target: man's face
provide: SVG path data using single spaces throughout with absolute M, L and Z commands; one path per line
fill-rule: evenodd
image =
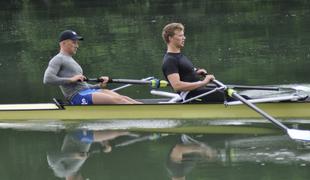
M 76 53 L 79 46 L 78 40 L 73 40 L 69 39 L 64 41 L 63 42 L 64 46 L 67 53 L 71 55 L 77 54 Z
M 170 38 L 170 43 L 176 47 L 179 48 L 183 48 L 185 43 L 185 39 L 186 39 L 184 35 L 184 31 L 182 30 L 175 30 L 175 32 L 174 36 L 170 37 L 169 40 Z

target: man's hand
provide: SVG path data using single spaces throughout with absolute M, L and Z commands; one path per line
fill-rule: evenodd
M 79 82 L 77 81 L 83 82 L 86 78 L 84 75 L 80 74 L 81 75 L 76 75 L 70 78 L 70 82 L 72 83 Z
M 107 84 L 109 80 L 109 77 L 107 76 L 102 76 L 99 78 L 100 82 L 100 87 L 102 88 L 106 87 Z
M 107 76 L 102 76 L 98 79 L 100 79 L 102 83 L 107 83 L 109 81 L 109 77 Z
M 212 75 L 206 75 L 204 79 L 205 80 L 202 80 L 205 84 L 206 85 L 215 79 L 216 78 Z
M 204 69 L 198 69 L 197 71 L 196 69 L 196 72 L 198 75 L 202 75 L 203 76 L 207 75 L 207 71 Z

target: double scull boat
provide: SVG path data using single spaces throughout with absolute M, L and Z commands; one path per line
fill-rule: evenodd
M 0 104 L 0 121 L 19 120 L 84 120 L 103 120 L 126 119 L 202 119 L 208 120 L 213 119 L 238 119 L 261 118 L 261 115 L 248 108 L 240 101 L 236 101 L 225 103 L 221 102 L 205 104 L 187 104 L 176 102 L 180 99 L 179 94 L 151 89 L 151 94 L 164 97 L 160 99 L 142 100 L 147 104 L 127 105 L 80 105 L 76 106 L 62 103 L 54 99 L 52 103 L 15 104 Z M 297 93 L 295 89 L 289 88 L 285 88 L 285 93 L 281 92 L 279 96 L 270 96 L 266 93 L 260 98 L 256 98 L 249 100 L 253 103 L 259 103 L 257 106 L 262 109 L 275 118 L 284 119 L 310 119 L 310 102 L 308 96 L 303 94 Z M 157 87 L 168 86 L 165 81 L 153 79 L 153 77 L 149 77 L 141 80 L 113 79 L 114 83 L 131 83 L 114 90 L 118 90 L 127 87 L 133 84 L 150 84 L 152 88 Z M 279 91 L 280 87 L 250 86 L 231 85 L 234 88 L 247 89 L 251 90 L 252 94 L 258 94 L 255 90 L 270 92 Z M 211 87 L 211 93 L 203 94 L 204 96 L 212 95 L 212 92 L 221 91 L 222 86 L 218 88 L 216 84 Z M 97 81 L 97 79 L 89 79 L 89 81 Z
M 207 120 L 226 119 L 238 119 L 261 118 L 261 116 L 244 105 L 232 105 L 226 106 L 220 103 L 212 104 L 148 104 L 126 105 L 88 105 L 86 106 L 60 105 L 56 103 L 39 103 L 35 104 L 4 104 L 0 105 L 0 121 L 15 120 L 80 120 L 100 120 L 129 119 L 203 119 Z M 276 118 L 283 119 L 310 119 L 310 104 L 307 100 L 300 102 L 274 102 L 257 104 L 257 106 Z

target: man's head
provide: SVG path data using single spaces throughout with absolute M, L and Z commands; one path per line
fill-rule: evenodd
M 62 51 L 70 55 L 72 55 L 76 54 L 77 48 L 79 47 L 78 42 L 79 40 L 83 40 L 83 37 L 80 36 L 75 32 L 71 30 L 66 30 L 62 32 L 59 37 L 59 43 Z
M 71 30 L 66 30 L 62 32 L 61 33 L 59 37 L 59 42 L 61 42 L 65 40 L 69 40 L 68 39 L 76 41 L 77 40 L 83 40 L 83 37 L 80 36 L 75 32 Z
M 184 45 L 185 36 L 184 35 L 184 28 L 183 24 L 179 23 L 172 23 L 168 24 L 163 28 L 162 35 L 163 40 L 167 43 L 165 44 L 173 44 L 179 48 L 183 47 Z

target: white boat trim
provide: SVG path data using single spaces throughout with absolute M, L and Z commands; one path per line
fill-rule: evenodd
M 54 103 L 36 103 L 34 104 L 0 104 L 0 110 L 57 110 L 62 109 Z

